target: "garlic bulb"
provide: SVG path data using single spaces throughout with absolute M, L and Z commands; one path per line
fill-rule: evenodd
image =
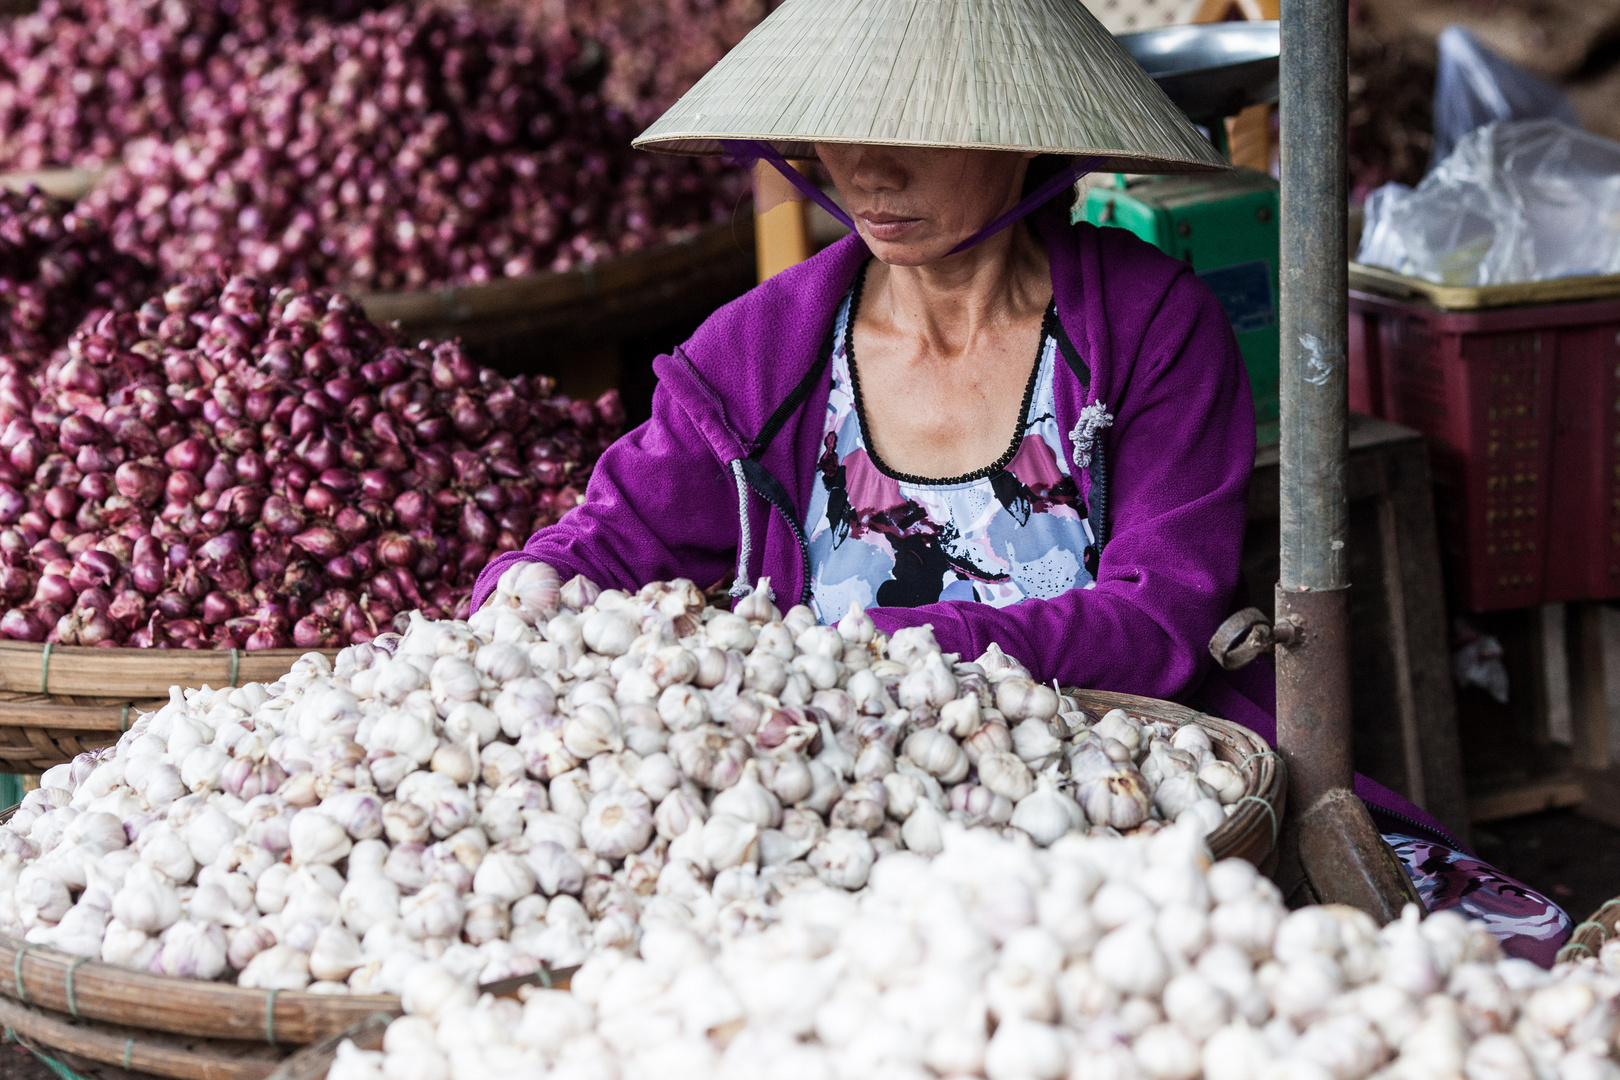
M 749 821 L 723 814 L 716 813 L 701 825 L 701 855 L 704 865 L 715 871 L 758 861 L 758 826 Z
M 833 828 L 809 854 L 807 860 L 817 876 L 825 883 L 847 889 L 858 889 L 864 884 L 875 860 L 875 852 L 865 832 L 844 828 Z
M 1035 779 L 1021 757 L 1007 751 L 991 750 L 982 754 L 977 763 L 980 781 L 984 786 L 1016 803 L 1023 799 L 1035 789 Z
M 610 859 L 621 859 L 630 854 L 643 850 L 651 840 L 655 825 L 653 809 L 647 796 L 639 790 L 598 794 L 592 799 L 581 823 L 581 834 L 587 846 L 598 855 Z
M 1088 819 L 1093 825 L 1122 829 L 1134 828 L 1147 820 L 1150 810 L 1150 797 L 1144 781 L 1135 770 L 1123 769 L 1088 780 L 1078 786 L 1077 794 Z
M 938 854 L 943 848 L 943 831 L 947 818 L 927 800 L 920 800 L 901 826 L 901 833 L 907 849 L 925 855 Z
M 1246 790 L 1246 782 L 1241 773 L 1232 765 L 1223 761 L 1212 761 L 1199 768 L 1198 779 L 1213 791 L 1223 805 L 1233 804 L 1242 798 Z
M 1113 709 L 1106 713 L 1094 726 L 1094 733 L 1103 738 L 1110 738 L 1120 743 L 1134 755 L 1146 741 L 1141 723 L 1136 720 L 1120 709 Z
M 672 841 L 684 834 L 693 822 L 701 822 L 707 817 L 707 810 L 700 797 L 684 789 L 678 788 L 663 799 L 655 812 L 654 817 L 657 834 L 665 840 Z
M 929 651 L 912 671 L 902 679 L 898 691 L 899 704 L 904 708 L 913 710 L 930 708 L 939 709 L 957 698 L 957 681 L 938 651 Z
M 476 895 L 491 897 L 507 905 L 533 894 L 537 886 L 537 877 L 529 865 L 518 855 L 508 852 L 492 852 L 481 861 L 473 880 L 473 891 Z
M 861 781 L 848 788 L 832 809 L 828 817 L 829 826 L 836 829 L 856 829 L 869 834 L 875 833 L 884 826 L 887 815 L 887 789 L 880 783 Z
M 111 912 L 114 918 L 125 927 L 149 934 L 156 934 L 165 930 L 179 920 L 181 913 L 181 902 L 174 889 L 160 872 L 143 863 L 138 863 L 128 871 L 123 885 L 113 899 Z M 65 903 L 51 922 L 67 913 Z M 65 902 L 67 891 L 63 889 L 60 895 Z
M 252 989 L 279 990 L 301 990 L 310 984 L 310 974 L 306 954 L 284 945 L 275 945 L 256 954 L 238 976 L 238 985 Z
M 782 820 L 781 804 L 777 797 L 760 782 L 759 763 L 753 759 L 745 763 L 741 777 L 735 784 L 716 794 L 710 808 L 715 815 L 723 814 L 749 822 L 761 829 L 775 828 Z
M 1154 791 L 1153 801 L 1168 820 L 1175 820 L 1198 800 L 1214 798 L 1214 791 L 1195 774 L 1188 772 L 1169 777 Z
M 1038 845 L 1047 846 L 1072 829 L 1078 827 L 1085 818 L 1079 806 L 1065 794 L 1061 793 L 1051 781 L 1043 777 L 1032 792 L 1019 801 L 1013 810 L 1009 824 L 1029 834 Z
M 669 753 L 684 774 L 700 786 L 719 791 L 731 786 L 741 777 L 744 763 L 749 755 L 746 743 L 713 725 L 702 725 L 693 729 L 672 734 L 669 743 Z
M 962 746 L 970 762 L 976 765 L 985 753 L 992 750 L 1009 751 L 1013 749 L 1011 734 L 1007 727 L 997 722 L 986 722 L 972 735 L 963 740 Z
M 1034 769 L 1042 769 L 1056 760 L 1063 753 L 1063 743 L 1053 733 L 1045 719 L 1031 717 L 1019 723 L 1011 732 L 1014 754 Z
M 948 701 L 939 707 L 939 729 L 958 739 L 967 739 L 976 733 L 983 722 L 978 694 L 968 694 Z
M 1056 716 L 1058 707 L 1057 693 L 1051 687 L 1016 676 L 1000 680 L 995 689 L 996 708 L 1014 724 L 1030 719 L 1046 720 Z
M 327 814 L 317 809 L 303 809 L 295 814 L 289 827 L 292 857 L 295 864 L 308 863 L 331 864 L 347 856 L 352 847 L 352 842 L 343 826 Z
M 926 728 L 915 732 L 907 738 L 904 747 L 905 756 L 927 773 L 936 777 L 943 783 L 949 784 L 958 782 L 966 776 L 970 764 L 967 755 L 959 744 L 947 734 L 934 728 Z
M 837 625 L 838 634 L 845 641 L 853 645 L 865 645 L 871 642 L 876 634 L 875 626 L 862 608 L 853 603 L 849 610 L 840 620 Z
M 772 755 L 759 759 L 760 779 L 780 803 L 791 805 L 798 803 L 809 797 L 814 789 L 814 778 L 809 764 L 802 755 L 793 751 L 779 751 Z

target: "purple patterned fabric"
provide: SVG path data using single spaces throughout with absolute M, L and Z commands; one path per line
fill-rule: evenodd
M 1091 584 L 1095 549 L 1085 510 L 1070 472 L 1053 399 L 1053 378 L 1058 364 L 1056 339 L 1044 332 L 1034 360 L 1016 432 L 999 460 L 966 476 L 931 480 L 892 473 L 870 452 L 848 331 L 859 293 L 858 287 L 841 307 L 835 326 L 825 440 L 806 519 L 813 610 L 823 623 L 835 622 L 852 607 L 907 606 L 957 600 L 1006 606 L 1034 598 L 1051 598 Z
M 1479 859 L 1436 841 L 1398 833 L 1385 833 L 1385 839 L 1405 865 L 1429 912 L 1455 909 L 1462 915 L 1483 921 L 1507 953 L 1550 968 L 1557 952 L 1572 932 L 1573 921 L 1557 904 Z

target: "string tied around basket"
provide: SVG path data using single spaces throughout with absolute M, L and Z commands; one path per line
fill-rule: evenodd
M 78 967 L 90 960 L 88 956 L 79 956 L 69 966 L 65 974 L 64 991 L 67 1004 L 70 1014 L 77 1019 L 81 1015 L 77 1006 L 74 990 L 74 975 Z
M 1254 802 L 1265 810 L 1270 820 L 1272 837 L 1272 844 L 1275 845 L 1279 832 L 1279 825 L 1275 809 L 1266 799 L 1261 796 L 1252 794 L 1246 794 L 1238 800 L 1235 805 L 1239 807 L 1248 802 Z
M 1602 923 L 1590 920 L 1578 924 L 1571 930 L 1571 938 L 1585 927 L 1592 927 L 1598 930 L 1600 936 L 1599 941 L 1600 945 L 1606 942 L 1609 936 L 1609 931 Z
M 53 643 L 47 642 L 43 645 L 42 658 L 40 694 L 48 695 L 49 666 L 53 647 Z
M 29 951 L 37 946 L 31 943 L 20 943 L 14 961 L 14 979 L 17 999 L 24 1004 L 31 1004 L 25 988 L 23 977 L 23 969 L 24 961 Z
M 1258 758 L 1270 757 L 1276 761 L 1279 771 L 1286 773 L 1286 761 L 1274 750 L 1269 748 L 1249 755 L 1243 759 L 1240 765 L 1245 767 L 1252 761 Z
M 762 160 L 775 168 L 802 196 L 811 200 L 852 231 L 858 231 L 851 216 L 815 184 L 793 167 L 774 146 L 763 140 L 721 139 L 721 144 L 728 158 L 737 165 L 749 170 Z M 948 254 L 954 255 L 970 248 L 1027 216 L 1102 163 L 1101 157 L 1081 157 L 1044 183 L 1006 212 L 953 248 Z M 771 209 L 756 202 L 756 213 Z

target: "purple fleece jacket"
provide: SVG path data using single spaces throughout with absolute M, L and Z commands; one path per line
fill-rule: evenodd
M 1087 387 L 1063 364 L 1055 370 L 1055 398 L 1060 431 L 1071 432 L 1083 407 L 1099 401 L 1115 419 L 1106 431 L 1112 524 L 1093 587 L 1006 607 L 952 600 L 918 607 L 868 609 L 881 631 L 929 623 L 943 649 L 973 658 L 995 641 L 1044 681 L 1187 701 L 1274 738 L 1274 695 L 1269 667 L 1257 664 L 1233 677 L 1213 666 L 1206 644 L 1233 607 L 1256 436 L 1250 389 L 1229 321 L 1213 295 L 1187 266 L 1119 229 L 1073 226 L 1045 211 L 1030 218 L 1048 252 L 1058 318 L 1092 374 Z M 500 554 L 479 576 L 472 601 L 480 606 L 505 568 L 522 559 L 548 561 L 565 579 L 578 572 L 603 586 L 634 590 L 647 581 L 686 576 L 705 588 L 732 573 L 742 531 L 730 462 L 754 452 L 754 439 L 825 350 L 837 307 L 870 253 L 854 234 L 716 311 L 674 355 L 658 357 L 652 418 L 610 447 L 596 464 L 583 504 L 532 537 L 522 551 Z M 779 480 L 801 525 L 808 507 L 831 382 L 824 374 L 759 457 L 762 465 Z M 799 601 L 808 569 L 796 529 L 758 494 L 750 494 L 751 580 L 767 575 L 782 608 Z M 1362 797 L 1446 835 L 1433 820 L 1397 795 L 1358 777 Z M 1090 474 L 1074 467 L 1083 495 L 1090 497 Z

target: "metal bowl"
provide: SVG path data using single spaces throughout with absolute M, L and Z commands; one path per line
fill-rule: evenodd
M 1118 40 L 1175 104 L 1195 123 L 1205 124 L 1235 114 L 1249 106 L 1274 102 L 1278 96 L 1278 61 L 1281 43 L 1277 21 L 1235 22 L 1177 26 L 1119 35 Z

